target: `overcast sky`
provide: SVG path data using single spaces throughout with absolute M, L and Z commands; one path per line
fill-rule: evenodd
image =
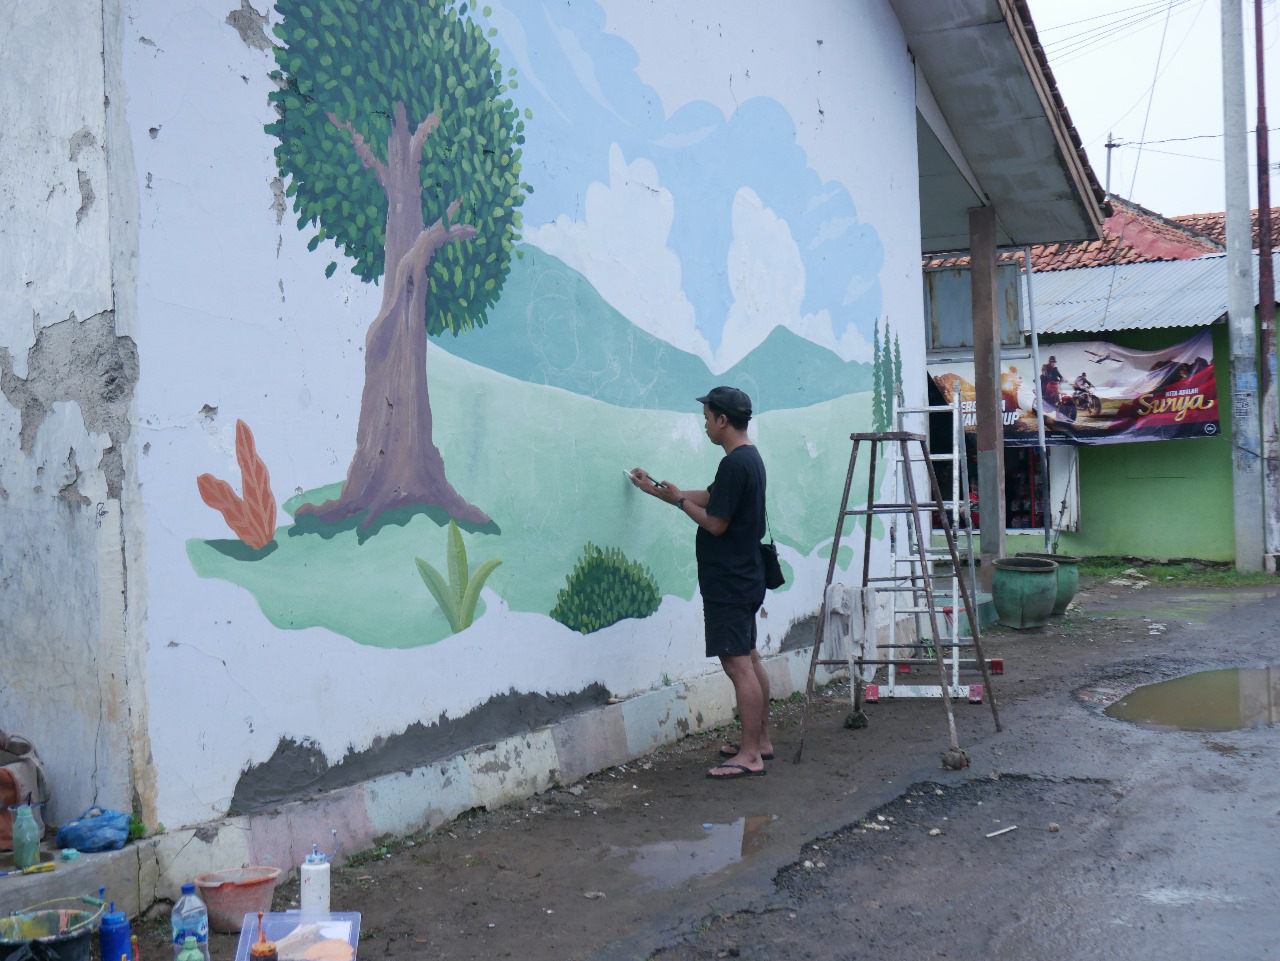
M 1106 181 L 1108 133 L 1125 145 L 1112 150 L 1110 191 L 1165 215 L 1223 210 L 1224 205 L 1223 122 L 1221 71 L 1221 17 L 1219 0 L 1029 0 L 1033 18 L 1074 124 L 1081 135 L 1100 183 Z M 1280 90 L 1275 79 L 1280 66 L 1280 2 L 1264 0 L 1264 36 L 1266 40 L 1268 126 L 1280 128 Z M 1243 0 L 1248 128 L 1256 127 L 1253 0 Z M 1256 204 L 1255 142 L 1249 135 L 1251 196 Z M 1280 136 L 1270 135 L 1271 163 L 1280 163 Z M 1272 206 L 1280 206 L 1280 182 L 1272 176 Z

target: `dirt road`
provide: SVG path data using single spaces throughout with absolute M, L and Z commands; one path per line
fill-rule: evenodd
M 810 724 L 803 763 L 792 764 L 799 705 L 778 704 L 777 756 L 766 777 L 719 784 L 704 778 L 719 741 L 700 735 L 638 761 L 502 810 L 476 813 L 430 836 L 393 840 L 334 871 L 333 909 L 362 911 L 361 959 L 570 959 L 971 959 L 1279 958 L 1280 818 L 1279 727 L 1208 734 L 1150 729 L 1107 717 L 1101 709 L 1139 685 L 1215 667 L 1279 665 L 1280 603 L 1277 590 L 1135 587 L 1102 583 L 1082 592 L 1075 609 L 1039 634 L 994 630 L 984 638 L 988 654 L 1006 658 L 1006 673 L 995 681 L 1006 731 L 996 735 L 986 706 L 957 705 L 961 739 L 974 764 L 958 774 L 940 768 L 947 733 L 940 703 L 914 701 L 874 705 L 866 731 L 845 730 L 848 689 L 827 689 Z M 164 928 L 143 924 L 144 957 L 164 958 Z M 236 939 L 218 936 L 212 944 L 214 961 L 232 961 Z M 277 910 L 296 900 L 296 882 L 277 890 Z

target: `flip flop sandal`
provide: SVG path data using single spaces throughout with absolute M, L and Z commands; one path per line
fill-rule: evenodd
M 712 780 L 731 780 L 746 777 L 766 776 L 767 770 L 763 769 L 755 771 L 742 764 L 734 763 L 726 763 L 721 765 L 717 765 L 717 768 L 727 768 L 738 769 L 735 773 L 720 775 L 712 774 L 709 770 L 705 777 Z
M 731 758 L 737 755 L 740 749 L 738 745 L 731 744 L 721 748 L 719 752 L 720 757 Z M 762 760 L 766 761 L 773 760 L 775 756 L 773 752 L 761 753 Z

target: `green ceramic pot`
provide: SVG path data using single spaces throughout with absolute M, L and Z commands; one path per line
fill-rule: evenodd
M 1044 628 L 1053 610 L 1057 595 L 1057 565 L 1055 561 L 1028 557 L 995 558 L 992 588 L 992 597 L 999 623 L 1020 630 Z
M 1020 552 L 1015 556 L 1051 560 L 1058 564 L 1057 577 L 1057 595 L 1052 614 L 1057 615 L 1063 614 L 1078 589 L 1080 557 L 1056 554 L 1026 552 Z

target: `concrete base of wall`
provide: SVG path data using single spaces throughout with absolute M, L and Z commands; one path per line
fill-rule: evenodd
M 120 909 L 134 917 L 158 899 L 176 899 L 181 885 L 203 872 L 247 865 L 273 865 L 292 872 L 317 842 L 338 860 L 369 847 L 382 835 L 404 835 L 437 828 L 470 809 L 496 807 L 628 761 L 688 735 L 723 725 L 733 720 L 733 689 L 723 674 L 715 673 L 677 683 L 566 718 L 548 727 L 473 748 L 430 766 L 380 777 L 314 798 L 290 803 L 270 812 L 230 818 L 172 831 L 131 844 L 120 851 L 83 855 L 50 873 L 9 878 L 0 887 L 0 915 L 56 897 L 95 895 L 101 886 Z M 805 689 L 811 651 L 799 650 L 764 658 L 775 700 Z M 825 684 L 834 675 L 823 669 L 818 679 Z

